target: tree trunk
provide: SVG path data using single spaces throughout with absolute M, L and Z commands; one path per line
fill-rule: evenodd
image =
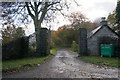
M 40 56 L 40 33 L 41 25 L 39 25 L 38 21 L 35 21 L 34 23 L 35 27 L 35 31 L 36 39 L 36 51 L 39 56 Z

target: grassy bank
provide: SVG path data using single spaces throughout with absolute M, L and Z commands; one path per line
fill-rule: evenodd
M 120 67 L 120 61 L 119 63 L 120 59 L 107 57 L 103 57 L 91 56 L 83 56 L 81 57 L 76 57 L 79 58 L 81 60 L 86 62 L 95 64 L 100 65 L 104 65 L 112 67 Z M 71 48 L 68 50 L 70 53 L 75 53 L 77 52 L 73 52 Z
M 18 72 L 25 71 L 40 65 L 41 64 L 45 63 L 46 62 L 53 57 L 56 53 L 58 49 L 58 48 L 54 49 L 50 49 L 52 50 L 50 51 L 52 55 L 49 55 L 45 57 L 40 57 L 26 58 L 22 59 L 14 60 L 3 61 L 2 63 L 2 67 L 3 73 L 13 73 Z
M 119 62 L 118 62 L 120 59 L 119 60 L 115 58 L 103 57 L 94 57 L 90 56 L 87 56 L 83 57 L 79 57 L 79 59 L 87 62 L 94 63 L 92 64 L 104 65 L 112 67 L 116 67 L 120 66 Z
M 51 56 L 46 56 L 48 57 L 44 57 L 32 58 L 28 58 L 16 60 L 4 61 L 2 63 L 2 69 L 8 69 L 17 67 L 18 68 L 23 66 L 27 64 L 31 65 L 32 66 L 36 64 L 41 64 L 45 62 L 45 60 L 49 58 Z

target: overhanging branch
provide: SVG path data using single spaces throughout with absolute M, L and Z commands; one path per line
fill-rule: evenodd
M 40 19 L 38 20 L 40 24 L 41 24 L 47 12 L 47 8 L 49 7 L 48 2 L 45 2 L 45 5 L 42 12 Z
M 31 12 L 31 11 L 28 5 L 28 2 L 25 2 L 26 6 L 27 9 L 29 14 L 34 21 L 34 17 L 35 17 Z

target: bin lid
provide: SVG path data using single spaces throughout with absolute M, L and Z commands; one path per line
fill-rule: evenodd
M 108 48 L 113 47 L 113 44 L 101 44 L 102 49 L 104 46 L 104 48 Z

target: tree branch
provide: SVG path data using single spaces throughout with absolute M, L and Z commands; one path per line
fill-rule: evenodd
M 47 12 L 47 8 L 49 7 L 48 2 L 45 2 L 45 5 L 42 12 L 40 19 L 38 20 L 39 22 L 39 24 L 41 24 Z
M 50 6 L 61 2 L 52 2 L 52 3 L 47 6 Z
M 77 6 L 80 6 L 77 2 L 76 0 L 73 1 L 75 2 Z
M 33 19 L 33 21 L 35 16 L 32 14 L 28 5 L 28 2 L 25 2 L 28 12 L 32 19 Z
M 43 2 L 39 2 L 37 6 L 39 7 L 39 5 Z
M 29 3 L 33 11 L 35 11 L 35 10 L 32 4 L 30 3 L 32 2 Z

